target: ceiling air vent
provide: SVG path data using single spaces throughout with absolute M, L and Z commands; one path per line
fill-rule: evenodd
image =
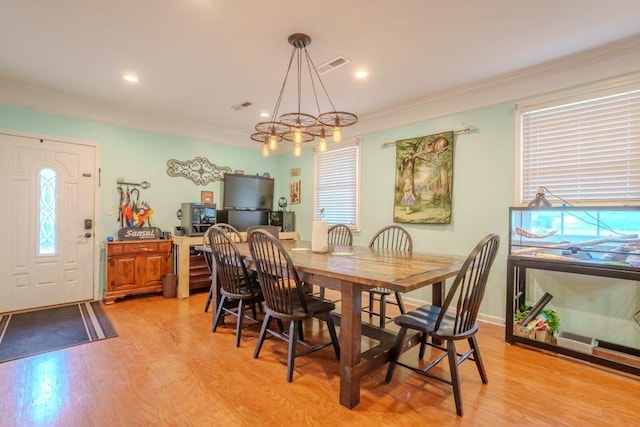
M 344 65 L 350 62 L 345 56 L 339 56 L 321 65 L 316 68 L 317 72 L 322 75 L 334 70 L 339 67 Z
M 245 101 L 232 107 L 233 110 L 239 111 L 243 109 L 252 105 L 253 103 L 249 101 Z

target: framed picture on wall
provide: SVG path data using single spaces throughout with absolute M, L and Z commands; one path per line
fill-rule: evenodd
M 298 204 L 300 203 L 301 195 L 301 181 L 292 181 L 294 182 L 290 182 L 290 195 L 289 200 L 291 204 Z
M 204 204 L 213 204 L 214 202 L 214 195 L 213 191 L 201 191 L 201 203 Z

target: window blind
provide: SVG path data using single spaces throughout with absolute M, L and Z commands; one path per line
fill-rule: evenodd
M 342 223 L 354 230 L 359 229 L 359 147 L 356 143 L 349 146 L 316 154 L 315 210 L 315 219 L 327 221 L 331 225 Z
M 525 203 L 535 198 L 538 187 L 544 186 L 554 195 L 570 203 L 615 202 L 620 204 L 640 201 L 640 89 L 627 92 L 543 108 L 529 107 L 521 113 L 521 202 Z

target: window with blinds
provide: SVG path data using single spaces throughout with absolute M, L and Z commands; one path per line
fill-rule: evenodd
M 330 226 L 340 223 L 345 224 L 354 231 L 359 229 L 359 202 L 360 198 L 359 191 L 359 145 L 355 143 L 350 145 L 320 153 L 316 153 L 315 160 L 316 177 L 315 182 L 315 209 L 314 218 L 317 220 L 321 219 L 328 222 Z
M 570 204 L 608 203 L 623 204 L 640 202 L 640 89 L 636 89 L 588 99 L 555 102 L 555 105 L 531 105 L 520 110 L 520 174 L 520 202 L 525 204 L 535 198 L 538 187 L 543 187 L 552 195 Z

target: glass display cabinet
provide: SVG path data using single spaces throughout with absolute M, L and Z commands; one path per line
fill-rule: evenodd
M 540 300 L 536 303 L 527 298 L 527 270 L 543 270 L 620 279 L 640 282 L 640 206 L 594 207 L 561 207 L 542 208 L 514 207 L 509 208 L 509 242 L 507 262 L 507 287 L 505 340 L 510 343 L 520 343 L 577 358 L 640 376 L 640 349 L 633 344 L 629 346 L 607 341 L 606 335 L 590 338 L 570 336 L 568 340 L 561 336 L 541 338 L 521 331 L 524 322 L 514 322 L 514 314 L 523 306 L 541 310 L 548 301 Z
M 522 208 L 516 207 L 510 208 L 510 240 L 509 255 L 513 256 L 580 264 L 640 268 L 640 206 L 634 207 L 590 207 Z

